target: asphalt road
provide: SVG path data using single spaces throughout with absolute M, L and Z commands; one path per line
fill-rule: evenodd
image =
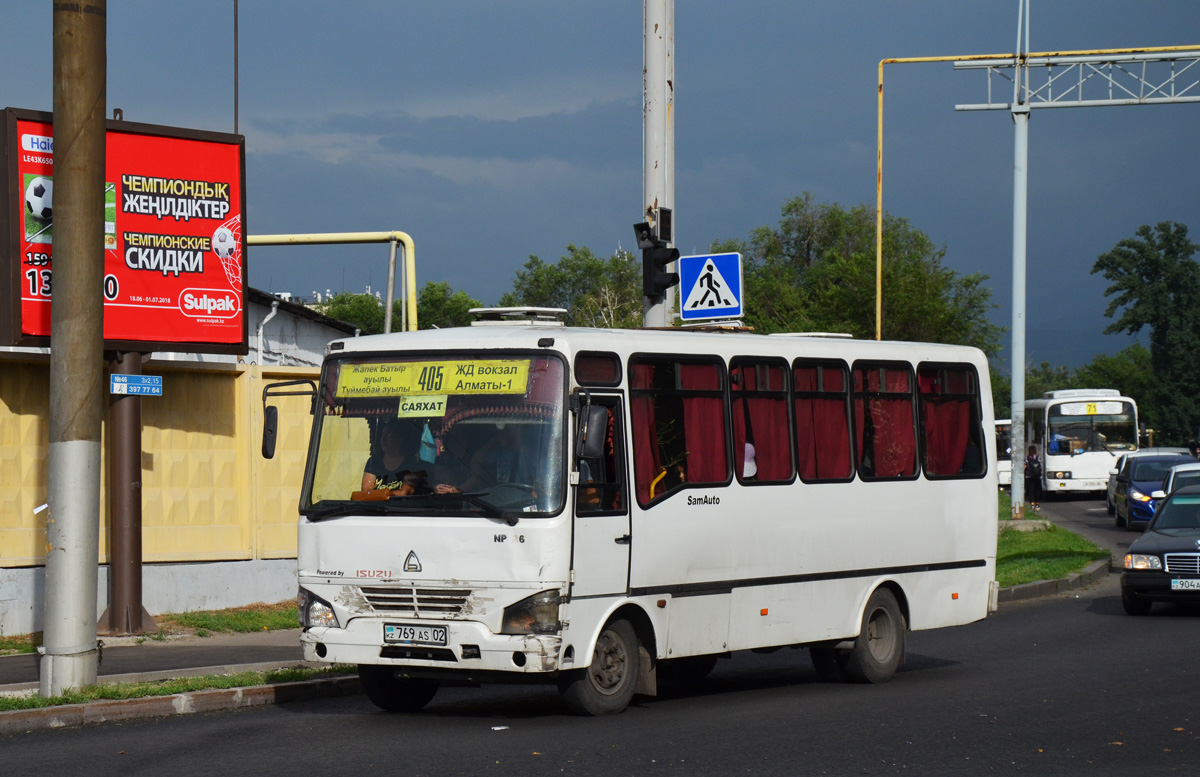
M 260 775 L 387 773 L 416 776 L 577 774 L 582 775 L 855 775 L 859 774 L 968 775 L 991 773 L 1130 775 L 1183 773 L 1200 771 L 1200 672 L 1194 658 L 1200 623 L 1199 610 L 1162 607 L 1146 618 L 1127 617 L 1121 610 L 1117 574 L 1093 586 L 1056 597 L 1008 603 L 985 621 L 963 627 L 910 634 L 907 663 L 891 682 L 880 686 L 829 684 L 817 679 L 805 650 L 786 649 L 769 654 L 740 654 L 721 663 L 706 682 L 640 700 L 618 717 L 587 719 L 568 716 L 552 688 L 499 686 L 443 689 L 422 714 L 393 716 L 378 711 L 362 696 L 0 737 L 5 772 L 102 775 L 250 773 Z M 1043 502 L 1044 511 L 1074 530 L 1106 538 L 1114 549 L 1136 536 L 1112 528 L 1101 500 Z

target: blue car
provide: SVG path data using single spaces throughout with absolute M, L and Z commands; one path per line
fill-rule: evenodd
M 1123 526 L 1131 531 L 1145 528 L 1154 516 L 1156 501 L 1151 494 L 1161 489 L 1163 481 L 1172 467 L 1179 463 L 1179 456 L 1164 454 L 1125 459 L 1116 477 L 1114 500 L 1117 527 Z

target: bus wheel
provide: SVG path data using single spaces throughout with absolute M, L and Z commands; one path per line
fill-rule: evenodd
M 435 681 L 425 680 L 402 680 L 397 678 L 392 667 L 387 666 L 359 664 L 358 671 L 361 685 L 364 692 L 371 702 L 380 708 L 389 712 L 416 712 L 428 704 L 434 698 L 439 686 Z
M 843 665 L 843 658 L 835 648 L 825 647 L 811 647 L 809 652 L 814 668 L 821 679 L 827 682 L 847 682 L 849 677 Z
M 594 716 L 621 713 L 632 700 L 640 669 L 638 640 L 632 625 L 626 620 L 615 620 L 606 625 L 598 638 L 590 666 L 567 677 L 560 685 L 560 693 L 568 708 L 576 714 Z
M 906 625 L 898 604 L 892 592 L 886 588 L 879 588 L 871 595 L 864 613 L 859 637 L 855 641 L 854 647 L 842 656 L 842 664 L 851 681 L 862 683 L 879 683 L 888 681 L 894 674 L 904 656 Z

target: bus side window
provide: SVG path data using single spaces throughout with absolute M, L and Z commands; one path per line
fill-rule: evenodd
M 622 438 L 614 407 L 607 406 L 608 420 L 602 454 L 598 457 L 582 458 L 577 462 L 579 474 L 576 509 L 577 514 L 598 514 L 624 511 L 623 488 L 623 465 L 618 446 Z
M 762 359 L 734 358 L 730 369 L 731 415 L 733 439 L 734 473 L 742 483 L 786 483 L 792 480 L 794 472 L 789 427 L 787 385 L 785 381 L 786 362 Z
M 793 409 L 800 478 L 806 482 L 843 481 L 851 479 L 854 474 L 850 437 L 849 371 L 844 362 L 797 360 L 792 365 L 794 403 Z
M 855 362 L 853 369 L 853 402 L 856 450 L 860 477 L 866 480 L 915 478 L 918 470 L 911 366 L 907 363 L 891 362 Z
M 725 373 L 723 360 L 713 357 L 642 356 L 631 358 L 629 364 L 630 408 L 633 437 L 634 480 L 638 504 L 647 505 L 686 485 L 724 485 L 730 482 L 729 459 L 727 452 L 728 413 L 725 398 Z
M 979 477 L 985 472 L 981 433 L 981 419 L 978 378 L 971 365 L 948 365 L 922 364 L 918 368 L 920 435 L 925 473 L 927 477 Z

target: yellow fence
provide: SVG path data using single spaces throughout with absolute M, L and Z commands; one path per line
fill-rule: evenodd
M 143 561 L 164 562 L 295 558 L 297 509 L 311 422 L 307 397 L 275 397 L 280 422 L 275 459 L 265 460 L 260 455 L 263 385 L 272 381 L 319 377 L 317 368 L 150 361 L 142 372 L 163 376 L 163 396 L 142 398 L 142 449 Z M 47 501 L 48 399 L 48 360 L 31 357 L 27 360 L 0 360 L 0 569 L 44 564 L 45 512 L 34 515 L 34 509 Z M 100 525 L 100 562 L 108 562 L 108 416 L 106 403 Z

